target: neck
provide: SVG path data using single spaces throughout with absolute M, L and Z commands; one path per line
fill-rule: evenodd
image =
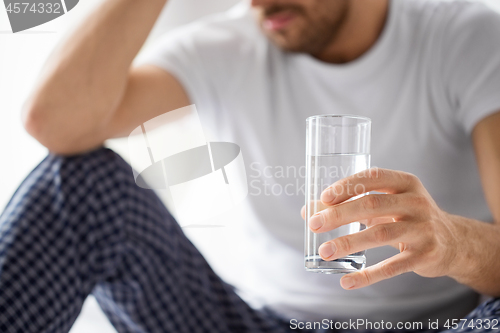
M 325 62 L 338 64 L 350 62 L 358 58 L 368 51 L 376 42 L 380 36 L 384 28 L 388 14 L 389 0 L 350 0 L 349 4 L 349 8 L 343 23 L 335 37 L 322 51 L 317 54 L 312 55 L 320 60 Z

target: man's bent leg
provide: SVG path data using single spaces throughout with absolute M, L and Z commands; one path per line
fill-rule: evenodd
M 473 332 L 478 333 L 483 332 L 485 333 L 500 332 L 500 298 L 492 298 L 482 303 L 470 313 L 462 320 L 452 324 L 455 327 L 449 330 L 444 331 L 441 333 L 464 332 Z
M 185 236 L 179 226 L 153 191 L 139 188 L 134 181 L 131 167 L 112 151 L 100 149 L 87 154 L 73 157 L 49 156 L 38 166 L 22 184 L 0 217 L 0 332 L 67 332 L 76 318 L 86 297 L 92 290 L 102 308 L 119 332 L 287 332 L 284 322 L 265 312 L 254 311 L 235 294 L 231 287 L 219 279 L 196 249 Z

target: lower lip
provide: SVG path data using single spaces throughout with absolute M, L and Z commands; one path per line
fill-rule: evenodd
M 264 20 L 263 24 L 265 29 L 272 31 L 282 30 L 282 29 L 286 28 L 293 19 L 295 17 L 292 15 L 286 15 L 288 16 L 284 16 L 273 18 L 269 18 Z

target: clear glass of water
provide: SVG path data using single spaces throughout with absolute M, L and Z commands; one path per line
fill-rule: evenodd
M 305 238 L 305 268 L 309 271 L 325 273 L 347 273 L 363 269 L 366 263 L 365 251 L 354 253 L 348 256 L 331 261 L 326 261 L 321 258 L 318 252 L 320 245 L 335 238 L 358 232 L 364 229 L 364 225 L 356 221 L 328 232 L 320 233 L 313 233 L 308 226 L 310 217 L 324 208 L 321 204 L 320 198 L 323 191 L 338 180 L 370 168 L 370 153 L 371 119 L 363 117 L 348 115 L 319 115 L 306 118 L 306 153 Z M 345 189 L 355 196 L 350 200 L 354 200 L 364 195 L 362 189 L 349 188 Z

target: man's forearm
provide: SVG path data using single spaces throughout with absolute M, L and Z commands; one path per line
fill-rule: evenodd
M 122 98 L 126 87 L 128 74 L 131 63 L 142 46 L 167 0 L 150 0 L 146 1 L 128 0 L 106 0 L 70 34 L 64 40 L 56 49 L 45 66 L 34 92 L 25 106 L 24 114 L 26 127 L 30 133 L 47 146 L 57 147 L 93 134 L 110 119 L 114 110 Z
M 458 216 L 453 216 L 456 220 L 459 240 L 461 247 L 457 253 L 450 276 L 459 282 L 468 286 L 483 294 L 494 296 L 500 296 L 500 261 L 498 257 L 500 254 L 500 226 L 498 223 L 494 224 L 490 224 L 479 221 Z

